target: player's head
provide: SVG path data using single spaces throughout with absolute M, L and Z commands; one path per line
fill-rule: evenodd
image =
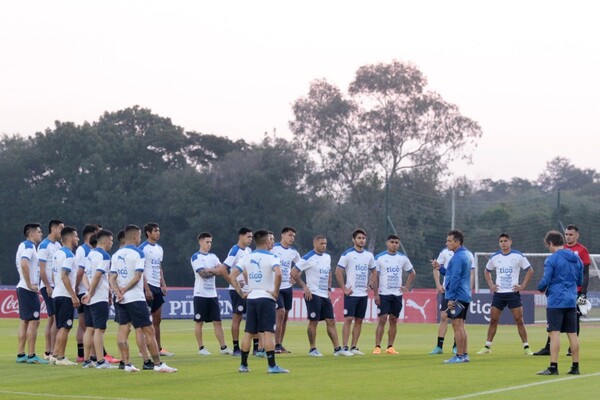
M 388 236 L 386 243 L 386 247 L 388 252 L 392 253 L 396 253 L 398 250 L 400 246 L 400 238 L 396 235 L 392 234 Z
M 32 242 L 36 244 L 40 243 L 42 239 L 42 234 L 41 225 L 38 223 L 28 223 L 24 226 L 23 231 L 23 233 L 26 238 Z
M 573 224 L 569 224 L 565 229 L 565 241 L 567 245 L 571 246 L 577 243 L 579 238 L 579 231 L 577 226 Z
M 296 229 L 292 227 L 288 226 L 287 226 L 282 229 L 281 234 L 281 244 L 287 247 L 288 247 L 294 244 L 296 233 Z
M 82 231 L 82 235 L 85 242 L 89 242 L 91 236 L 95 233 L 99 231 L 99 227 L 98 224 L 86 224 L 83 229 Z
M 61 232 L 65 225 L 62 221 L 55 219 L 57 220 L 50 220 L 48 227 L 48 236 L 51 237 L 55 241 L 60 239 L 61 237 Z
M 446 245 L 449 250 L 453 251 L 459 248 L 463 244 L 464 240 L 464 235 L 462 231 L 458 230 L 450 230 L 448 233 Z
M 208 253 L 210 250 L 212 246 L 213 235 L 207 232 L 201 232 L 197 237 L 199 243 L 200 249 L 203 253 Z
M 97 232 L 94 235 L 96 242 L 96 247 L 99 247 L 105 250 L 105 251 L 109 251 L 112 247 L 113 243 L 113 233 L 108 230 L 102 229 Z
M 151 241 L 155 242 L 159 240 L 160 236 L 160 229 L 158 224 L 153 222 L 150 222 L 144 225 L 144 233 L 146 238 Z
M 126 226 L 124 230 L 125 232 L 125 243 L 128 244 L 132 244 L 136 246 L 141 242 L 141 230 L 137 225 L 131 224 Z
M 239 229 L 238 234 L 238 245 L 245 248 L 251 245 L 253 236 L 252 231 L 252 230 L 246 227 L 243 227 Z
M 503 252 L 505 252 L 510 251 L 510 249 L 512 245 L 512 241 L 511 237 L 508 233 L 504 232 L 500 234 L 498 238 L 499 242 L 499 246 Z
M 262 230 L 257 230 L 253 235 L 253 239 L 257 247 L 268 247 L 269 243 L 269 231 L 261 229 Z
M 316 253 L 321 254 L 325 252 L 327 247 L 327 240 L 325 235 L 323 234 L 317 234 L 313 239 L 313 246 Z
M 366 243 L 366 231 L 362 229 L 358 228 L 352 232 L 353 243 L 356 248 L 360 249 L 364 248 L 364 247 Z
M 562 234 L 556 230 L 552 230 L 552 231 L 547 232 L 544 239 L 544 243 L 549 247 L 558 247 L 563 246 L 565 242 Z
M 122 247 L 125 243 L 125 232 L 122 228 L 121 230 L 119 230 L 116 237 L 119 247 Z
M 273 249 L 275 242 L 275 236 L 273 231 L 268 231 L 268 249 L 271 250 Z
M 77 246 L 79 241 L 78 233 L 76 228 L 72 226 L 65 226 L 61 231 L 61 241 L 63 245 L 64 246 L 68 247 L 73 248 Z

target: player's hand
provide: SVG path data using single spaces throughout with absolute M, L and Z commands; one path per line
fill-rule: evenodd
M 518 284 L 516 285 L 514 285 L 512 289 L 513 292 L 518 292 L 522 290 L 522 285 Z M 497 288 L 497 285 L 496 286 Z
M 351 288 L 343 287 L 343 289 L 344 295 L 349 296 L 353 293 L 352 289 Z
M 305 287 L 304 290 L 304 294 L 305 300 L 310 301 L 313 299 L 312 293 L 308 287 Z
M 163 296 L 166 296 L 167 294 L 167 286 L 161 286 L 161 290 L 163 294 Z
M 453 310 L 455 306 L 454 301 L 448 301 L 448 308 L 452 310 Z
M 495 293 L 499 290 L 499 286 L 495 284 L 494 284 L 490 286 L 491 291 L 494 293 Z M 514 288 L 513 286 L 513 290 L 514 292 Z
M 83 304 L 88 305 L 90 300 L 90 298 L 88 294 L 87 293 L 82 297 L 81 302 Z
M 439 285 L 436 288 L 438 293 L 442 294 L 445 293 L 445 290 L 443 286 Z
M 124 295 L 120 292 L 116 294 L 116 301 L 117 303 L 121 303 L 124 297 Z
M 74 308 L 78 308 L 80 305 L 81 304 L 79 298 L 77 296 L 73 296 L 75 297 L 72 297 L 72 301 L 73 305 Z
M 378 294 L 374 296 L 374 300 L 376 305 L 379 306 L 380 306 L 381 300 L 380 302 L 380 297 Z
M 51 286 L 47 286 L 46 288 L 47 290 L 47 294 L 50 299 L 52 297 L 53 289 Z
M 587 300 L 586 294 L 581 294 L 577 299 L 577 305 L 585 305 Z
M 438 261 L 435 259 L 431 260 L 430 259 L 431 264 L 434 269 L 438 270 L 440 269 L 440 265 Z
M 29 288 L 30 290 L 34 292 L 38 292 L 39 288 L 38 285 L 34 284 L 32 284 Z
M 150 289 L 146 289 L 145 292 L 145 296 L 148 301 L 154 300 L 153 299 L 153 295 Z

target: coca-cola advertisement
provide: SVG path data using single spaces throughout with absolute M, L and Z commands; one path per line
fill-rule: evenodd
M 19 316 L 18 300 L 16 290 L 12 289 L 6 290 L 0 290 L 0 318 L 18 318 Z M 41 317 L 46 318 L 47 316 L 46 305 L 41 295 L 39 295 L 40 300 L 41 304 Z

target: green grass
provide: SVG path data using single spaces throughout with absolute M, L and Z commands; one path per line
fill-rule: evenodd
M 363 357 L 333 357 L 330 343 L 323 326 L 319 326 L 317 344 L 325 357 L 319 359 L 307 357 L 306 323 L 289 323 L 285 344 L 294 353 L 276 356 L 278 364 L 292 371 L 286 375 L 270 375 L 266 373 L 266 359 L 250 358 L 250 374 L 238 374 L 239 358 L 215 355 L 204 357 L 198 355 L 191 321 L 164 320 L 162 334 L 165 347 L 176 353 L 175 357 L 165 358 L 169 365 L 179 368 L 176 374 L 160 374 L 148 371 L 128 375 L 120 370 L 87 370 L 77 367 L 15 364 L 17 319 L 0 319 L 0 399 L 24 399 L 40 397 L 106 399 L 271 399 L 378 399 L 387 397 L 425 399 L 449 398 L 524 385 L 519 389 L 479 395 L 472 398 L 501 399 L 521 399 L 583 397 L 594 398 L 600 389 L 600 324 L 585 324 L 582 337 L 581 377 L 573 379 L 567 373 L 571 360 L 565 356 L 567 338 L 562 335 L 563 347 L 559 361 L 560 376 L 546 377 L 534 374 L 548 365 L 549 357 L 523 357 L 516 329 L 511 326 L 499 326 L 491 355 L 479 356 L 474 353 L 484 345 L 487 326 L 467 325 L 472 363 L 459 365 L 445 365 L 441 362 L 451 355 L 432 356 L 426 355 L 435 344 L 437 326 L 432 324 L 399 324 L 396 348 L 401 354 L 396 356 L 367 354 Z M 528 326 L 529 340 L 534 351 L 544 343 L 546 335 L 543 326 Z M 372 349 L 375 324 L 365 324 L 359 345 L 369 354 Z M 207 348 L 215 354 L 219 350 L 210 324 L 204 337 Z M 108 330 L 106 338 L 107 350 L 116 353 L 115 327 L 113 323 Z M 69 339 L 67 356 L 75 359 L 75 340 L 73 331 Z M 225 321 L 226 335 L 229 343 L 229 322 Z M 38 340 L 38 352 L 43 346 L 43 335 Z M 131 336 L 132 352 L 137 354 L 135 342 Z M 140 358 L 135 356 L 133 361 L 141 368 Z M 457 372 L 462 376 L 461 383 L 457 383 Z M 45 320 L 39 329 L 42 334 Z

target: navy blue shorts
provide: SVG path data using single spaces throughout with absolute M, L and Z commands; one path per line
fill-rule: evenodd
M 279 309 L 283 308 L 287 311 L 290 311 L 292 309 L 293 295 L 293 290 L 291 287 L 284 289 L 280 289 L 279 294 L 277 301 L 277 309 Z
M 164 296 L 161 288 L 150 285 L 148 285 L 151 292 L 153 296 L 153 300 L 148 300 L 147 303 L 148 307 L 150 307 L 150 312 L 153 313 L 160 309 L 165 302 Z
M 448 306 L 448 301 L 445 297 L 444 293 L 440 293 L 442 294 L 438 294 L 440 307 L 439 310 L 443 312 L 444 312 L 447 310 Z
M 273 299 L 265 298 L 260 298 L 256 299 L 247 299 L 247 308 L 245 332 L 253 334 L 265 332 L 269 332 L 273 333 L 275 331 L 276 319 L 276 303 Z
M 20 287 L 16 289 L 17 296 L 19 312 L 19 316 L 21 320 L 25 321 L 40 320 L 40 311 L 41 305 L 38 294 L 35 292 Z
M 455 309 L 461 308 L 460 309 L 462 310 L 460 312 L 452 314 L 450 309 L 447 310 L 448 317 L 452 319 L 462 319 L 466 321 L 466 319 L 470 305 L 470 302 L 456 301 L 456 302 L 461 304 L 463 306 L 461 307 L 455 307 Z
M 56 310 L 55 319 L 55 324 L 57 329 L 70 329 L 73 327 L 74 311 L 73 303 L 71 297 L 64 297 L 60 296 L 55 298 L 54 297 L 54 302 Z
M 194 321 L 199 322 L 206 322 L 221 321 L 220 308 L 218 297 L 210 298 L 195 296 L 194 299 Z
M 321 321 L 327 319 L 334 319 L 334 313 L 332 303 L 329 297 L 326 298 L 314 295 L 313 295 L 312 300 L 308 301 L 305 297 L 306 308 L 307 308 L 308 319 L 312 321 Z
M 562 333 L 577 333 L 577 313 L 576 308 L 547 308 L 547 332 L 558 331 Z
M 510 310 L 511 309 L 522 307 L 521 297 L 519 292 L 509 292 L 505 293 L 493 293 L 492 306 L 502 311 L 507 305 Z
M 78 299 L 80 300 L 80 304 L 78 308 L 77 309 L 78 314 L 85 314 L 86 311 L 88 306 L 82 303 L 81 301 L 85 293 L 83 294 L 77 294 Z
M 378 316 L 388 315 L 392 315 L 398 318 L 402 309 L 402 296 L 390 295 L 380 295 L 380 305 L 378 308 Z
M 54 299 L 48 296 L 46 287 L 42 288 L 41 287 L 40 294 L 41 292 L 43 298 L 46 305 L 46 309 L 48 317 L 55 315 L 55 308 Z
M 344 317 L 352 317 L 361 319 L 365 318 L 368 300 L 368 296 L 354 297 L 344 295 Z
M 146 302 L 142 301 L 137 301 L 123 304 L 118 303 L 114 306 L 120 310 L 115 314 L 119 317 L 117 321 L 121 325 L 132 324 L 134 328 L 142 328 L 151 325 L 150 314 Z
M 240 297 L 236 291 L 230 288 L 229 292 L 232 304 L 232 309 L 234 314 L 245 314 L 246 312 L 247 302 L 245 298 Z
M 109 308 L 108 301 L 103 301 L 88 306 L 85 314 L 87 327 L 93 327 L 94 329 L 98 329 L 105 330 L 107 327 L 107 323 L 109 316 Z M 91 326 L 88 322 L 88 314 L 89 315 Z
M 88 305 L 86 305 L 85 311 L 83 315 L 84 316 L 85 324 L 86 327 L 90 327 L 92 328 L 94 327 L 93 320 L 90 310 L 90 306 Z M 81 315 L 83 314 L 78 314 Z

